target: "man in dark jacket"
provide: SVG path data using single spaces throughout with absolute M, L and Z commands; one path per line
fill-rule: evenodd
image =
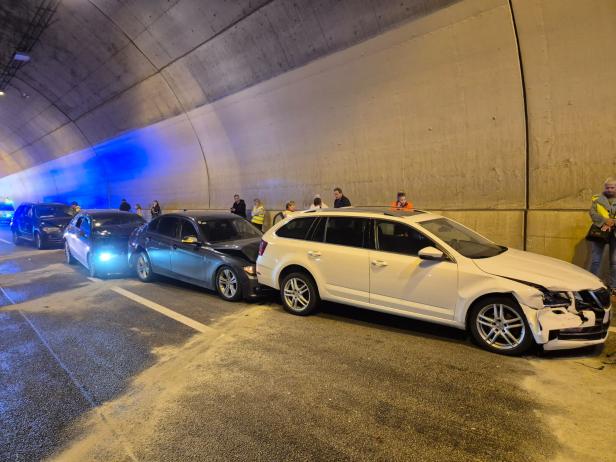
M 334 208 L 348 207 L 352 205 L 349 199 L 345 196 L 344 195 L 341 189 L 342 188 L 336 187 L 334 190 L 334 195 L 335 199 L 334 204 Z
M 231 208 L 230 209 L 231 212 L 243 218 L 246 218 L 246 205 L 244 200 L 240 199 L 240 197 L 238 194 L 234 195 L 234 202 Z
M 131 206 L 127 201 L 126 199 L 122 199 L 122 200 L 118 210 L 128 212 L 131 210 Z

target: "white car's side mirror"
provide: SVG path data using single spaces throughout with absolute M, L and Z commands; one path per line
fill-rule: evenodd
M 431 246 L 429 246 L 420 250 L 418 254 L 419 258 L 425 260 L 439 261 L 446 260 L 444 253 L 436 248 Z

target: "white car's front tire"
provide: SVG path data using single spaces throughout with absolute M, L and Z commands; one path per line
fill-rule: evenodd
M 496 296 L 483 299 L 474 305 L 469 316 L 469 321 L 470 330 L 475 341 L 483 348 L 489 351 L 510 356 L 519 355 L 529 350 L 534 343 L 533 336 L 523 311 L 515 301 L 507 297 L 500 297 Z

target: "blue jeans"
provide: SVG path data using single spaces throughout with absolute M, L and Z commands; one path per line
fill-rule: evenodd
M 599 276 L 599 273 L 605 245 L 609 245 L 609 288 L 616 288 L 616 237 L 612 233 L 609 243 L 590 241 L 591 247 L 591 261 L 589 270 L 595 275 Z

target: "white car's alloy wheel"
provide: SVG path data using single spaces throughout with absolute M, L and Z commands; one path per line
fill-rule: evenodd
M 283 290 L 283 294 L 287 306 L 293 311 L 302 312 L 310 305 L 310 290 L 306 283 L 301 278 L 291 278 L 287 280 Z
M 503 303 L 494 303 L 485 306 L 479 310 L 475 319 L 476 327 L 477 331 L 483 342 L 490 347 L 499 350 L 512 350 L 521 346 L 524 342 L 526 338 L 527 332 L 524 320 L 515 308 Z

